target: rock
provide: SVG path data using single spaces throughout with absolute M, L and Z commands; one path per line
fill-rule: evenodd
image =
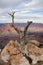
M 20 49 L 20 45 L 17 41 L 13 41 L 11 40 L 5 47 L 2 51 L 1 54 L 1 59 L 6 63 L 8 63 L 12 65 L 30 65 L 28 60 L 26 58 L 21 52 Z
M 37 63 L 37 61 L 43 61 L 43 48 L 40 48 L 33 44 L 27 44 L 27 50 L 29 54 L 28 56 L 32 59 L 33 64 Z
M 19 54 L 14 56 L 14 55 L 10 57 L 10 61 L 11 59 L 10 63 L 11 61 L 11 65 L 30 65 L 28 60 L 22 55 L 22 53 Z
M 5 59 L 4 58 L 7 60 L 9 59 L 10 55 L 15 54 L 19 54 L 20 53 L 19 49 L 18 45 L 19 46 L 16 41 L 10 41 L 5 47 L 2 52 L 1 54 L 1 58 Z
M 32 44 L 28 43 L 27 45 L 27 49 L 30 55 L 31 54 L 34 55 L 32 54 L 37 55 L 43 55 L 43 48 L 40 48 L 38 47 L 34 44 Z
M 24 57 L 23 56 L 20 60 L 20 65 L 30 65 L 28 60 Z

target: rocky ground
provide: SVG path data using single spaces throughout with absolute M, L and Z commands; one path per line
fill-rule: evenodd
M 9 41 L 9 42 L 1 52 L 0 55 L 0 65 L 43 65 L 43 48 L 39 48 L 38 46 L 34 44 L 28 43 L 26 45 L 22 44 L 19 44 L 18 41 L 14 41 L 13 40 Z

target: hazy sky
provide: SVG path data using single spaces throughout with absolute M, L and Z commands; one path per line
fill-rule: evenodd
M 38 23 L 43 23 L 43 0 L 0 0 L 0 23 L 6 23 L 11 22 L 11 17 L 6 13 L 14 11 L 16 12 L 15 15 L 15 21 L 16 23 L 21 22 L 19 23 L 27 22 L 27 20 L 32 21 Z

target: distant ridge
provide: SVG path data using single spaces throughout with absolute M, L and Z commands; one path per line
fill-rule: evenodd
M 15 26 L 26 26 L 27 23 L 14 23 Z M 42 26 L 43 28 L 43 24 L 41 23 L 33 23 L 29 26 Z M 0 23 L 0 26 L 10 24 L 12 23 Z
M 28 29 L 29 32 L 36 32 L 39 33 L 40 32 L 40 33 L 43 33 L 43 24 L 40 23 L 32 23 Z M 21 29 L 21 28 L 24 29 L 26 27 L 27 23 L 14 23 L 14 26 L 18 28 Z M 4 30 L 4 27 L 5 27 L 5 29 L 8 27 L 9 30 L 9 27 L 12 27 L 10 26 L 10 23 L 5 23 L 5 24 L 3 23 L 3 24 L 0 24 L 0 30 L 2 28 Z M 12 29 L 10 28 L 10 29 Z M 8 26 L 9 26 L 9 27 Z

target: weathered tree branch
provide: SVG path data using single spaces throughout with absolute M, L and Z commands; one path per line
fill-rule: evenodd
M 26 33 L 28 29 L 28 28 L 32 22 L 32 21 L 29 22 L 28 20 L 28 23 L 24 30 L 24 45 L 26 42 Z

